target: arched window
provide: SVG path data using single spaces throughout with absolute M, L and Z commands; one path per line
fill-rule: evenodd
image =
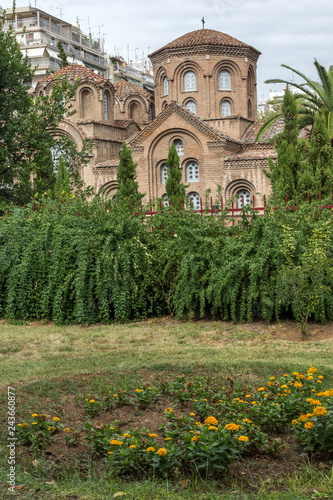
M 164 92 L 165 97 L 167 94 L 168 96 L 168 78 L 165 76 L 163 80 Z
M 248 71 L 247 84 L 247 91 L 249 95 L 253 95 L 254 91 L 254 87 L 255 77 L 254 72 L 252 66 L 250 66 Z
M 83 119 L 92 117 L 92 91 L 89 89 L 83 89 L 81 93 L 81 116 Z
M 194 210 L 200 210 L 200 198 L 199 194 L 195 192 L 191 192 L 188 196 L 188 201 L 191 206 Z
M 154 107 L 153 105 L 150 105 L 149 112 L 151 122 L 153 119 L 154 121 L 155 116 L 155 112 Z
M 161 178 L 161 183 L 164 184 L 165 184 L 168 177 L 167 169 L 168 171 L 168 167 L 165 163 L 161 166 L 160 170 Z
M 237 202 L 238 208 L 242 208 L 243 206 L 250 205 L 251 201 L 251 199 L 249 191 L 242 189 L 237 192 L 238 198 Z
M 186 166 L 186 178 L 187 182 L 195 182 L 199 181 L 199 166 L 197 162 L 195 161 L 190 161 Z
M 166 101 L 164 101 L 162 105 L 162 110 L 164 110 L 167 106 L 168 105 Z
M 104 120 L 107 121 L 108 119 L 108 97 L 107 93 L 104 93 L 103 99 L 104 107 Z
M 194 72 L 192 71 L 187 71 L 184 75 L 184 91 L 195 91 L 196 89 L 196 76 Z
M 196 103 L 193 101 L 187 101 L 186 106 L 185 104 L 185 108 L 189 111 L 194 114 L 196 114 Z
M 222 70 L 219 74 L 219 90 L 231 90 L 231 76 L 230 72 L 226 70 Z
M 184 150 L 183 141 L 179 139 L 178 139 L 174 141 L 174 143 L 178 156 L 183 156 L 184 154 Z
M 137 123 L 141 122 L 140 121 L 140 106 L 138 102 L 135 101 L 131 103 L 129 109 L 129 115 L 130 119 L 132 119 Z
M 251 121 L 252 119 L 252 105 L 250 99 L 248 102 L 248 117 Z
M 168 194 L 163 194 L 162 197 L 164 207 L 168 207 L 169 205 L 169 199 L 167 195 Z
M 221 106 L 221 114 L 222 118 L 224 117 L 231 116 L 231 105 L 229 101 L 223 100 Z

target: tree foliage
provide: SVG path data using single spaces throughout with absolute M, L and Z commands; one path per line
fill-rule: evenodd
M 314 63 L 318 77 L 318 81 L 314 81 L 301 72 L 286 65 L 282 64 L 282 67 L 290 70 L 296 75 L 302 78 L 302 83 L 298 84 L 287 80 L 279 79 L 270 79 L 264 83 L 282 83 L 288 86 L 292 86 L 300 91 L 295 94 L 299 109 L 298 122 L 298 126 L 300 129 L 308 125 L 313 125 L 317 114 L 323 116 L 325 125 L 328 131 L 331 140 L 333 140 L 333 66 L 330 66 L 328 71 L 315 59 Z M 258 141 L 271 124 L 282 116 L 280 112 L 277 112 L 268 118 L 261 128 L 255 140 Z
M 179 157 L 174 143 L 172 143 L 169 149 L 168 155 L 166 163 L 168 167 L 167 172 L 166 189 L 166 193 L 169 200 L 171 200 L 171 203 L 174 208 L 179 209 L 180 207 L 180 199 L 183 207 L 184 207 L 185 199 L 185 192 L 186 186 L 180 182 L 182 177 L 181 170 L 179 164 Z
M 60 68 L 66 67 L 68 64 L 67 56 L 64 49 L 62 44 L 60 40 L 59 39 L 57 44 L 58 52 L 59 50 L 58 56 L 61 61 L 60 66 Z
M 124 207 L 130 207 L 131 203 L 135 210 L 137 209 L 141 199 L 144 195 L 138 191 L 139 184 L 136 180 L 136 165 L 133 161 L 130 149 L 123 143 L 119 156 L 120 159 L 117 172 L 117 178 L 118 186 L 116 198 L 119 203 L 123 204 Z
M 61 80 L 53 86 L 51 94 L 47 96 L 38 96 L 35 100 L 28 92 L 28 88 L 33 76 L 33 71 L 30 66 L 27 58 L 22 55 L 13 30 L 3 31 L 5 17 L 0 22 L 0 176 L 0 202 L 27 203 L 36 192 L 53 188 L 56 178 L 53 167 L 51 151 L 57 151 L 58 156 L 65 155 L 69 158 L 70 170 L 74 172 L 80 166 L 86 163 L 90 144 L 86 143 L 80 153 L 76 147 L 75 143 L 66 136 L 57 136 L 57 128 L 65 113 L 72 114 L 70 100 L 75 95 L 75 86 L 70 85 L 66 79 Z

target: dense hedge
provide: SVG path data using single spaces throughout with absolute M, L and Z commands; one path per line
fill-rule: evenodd
M 150 218 L 125 213 L 115 205 L 97 200 L 86 205 L 72 197 L 63 201 L 49 201 L 42 206 L 23 208 L 11 207 L 0 222 L 0 317 L 15 319 L 46 318 L 61 323 L 71 322 L 82 323 L 105 322 L 172 313 L 180 317 L 211 313 L 220 318 L 236 320 L 251 319 L 255 315 L 269 321 L 282 315 L 294 316 L 299 321 L 301 312 L 308 306 L 307 312 L 316 320 L 324 321 L 333 318 L 332 270 L 333 252 L 332 214 L 330 210 L 307 205 L 297 211 L 267 210 L 265 216 L 244 215 L 242 220 L 234 226 L 227 225 L 223 216 L 203 216 L 194 212 L 173 213 L 169 209 Z

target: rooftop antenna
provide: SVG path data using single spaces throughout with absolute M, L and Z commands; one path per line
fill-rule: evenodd
M 61 7 L 56 7 L 57 10 L 59 10 L 59 13 L 61 20 L 63 16 L 63 10 L 65 10 Z
M 205 21 L 204 17 L 203 16 L 201 20 L 202 24 L 202 29 L 204 29 L 204 26 L 206 22 Z

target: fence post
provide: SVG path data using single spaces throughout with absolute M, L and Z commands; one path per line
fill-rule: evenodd
M 200 211 L 201 215 L 203 215 L 202 204 L 202 199 L 200 196 Z

